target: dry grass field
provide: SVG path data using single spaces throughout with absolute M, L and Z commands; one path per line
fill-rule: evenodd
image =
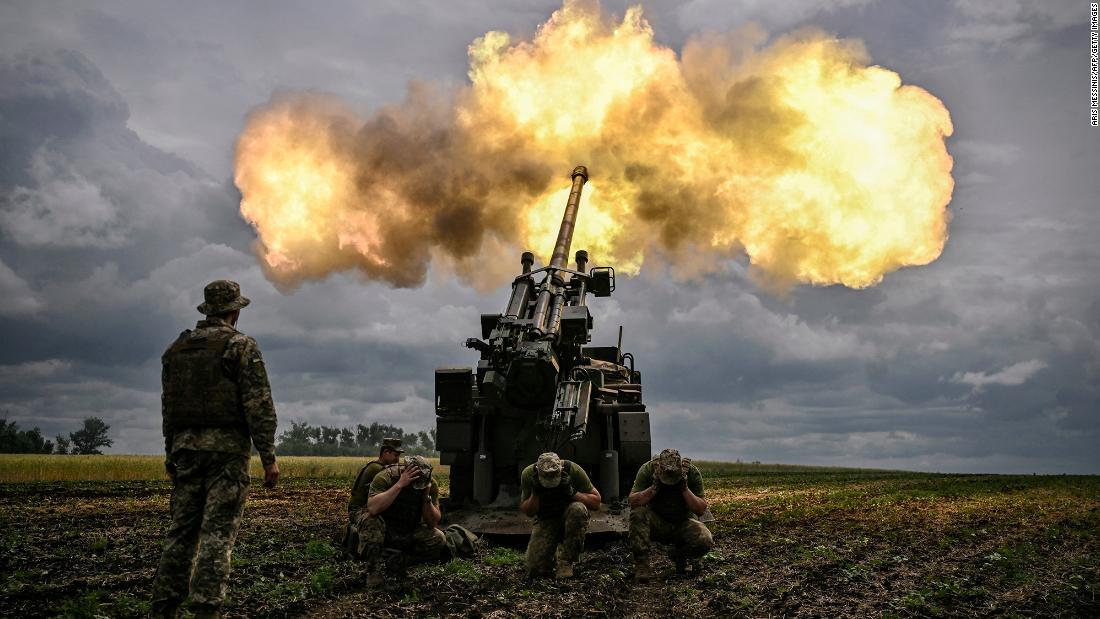
M 0 483 L 48 482 L 59 481 L 75 482 L 80 481 L 151 481 L 167 479 L 164 469 L 164 460 L 163 456 L 143 455 L 105 455 L 83 456 L 0 454 Z M 352 457 L 282 456 L 278 459 L 283 480 L 298 479 L 353 478 L 364 463 L 364 458 Z M 251 463 L 252 477 L 262 477 L 262 468 L 258 457 L 254 456 Z
M 268 492 L 255 483 L 236 550 L 226 615 L 255 617 L 440 616 L 891 616 L 1100 616 L 1100 477 L 951 475 L 738 464 L 702 463 L 713 513 L 716 549 L 705 558 L 702 574 L 678 579 L 665 559 L 656 562 L 661 581 L 645 586 L 632 585 L 626 541 L 614 536 L 592 539 L 572 582 L 526 581 L 522 566 L 523 540 L 490 539 L 476 559 L 416 567 L 403 586 L 368 594 L 361 564 L 342 560 L 330 541 L 344 518 L 351 479 L 360 463 L 354 459 L 288 458 L 281 461 L 286 483 Z M 0 616 L 136 617 L 148 612 L 147 596 L 167 520 L 169 486 L 160 470 L 161 458 L 96 457 L 87 462 L 21 461 L 22 457 L 0 459 Z M 108 477 L 112 470 L 122 481 L 56 481 L 57 475 L 96 480 Z

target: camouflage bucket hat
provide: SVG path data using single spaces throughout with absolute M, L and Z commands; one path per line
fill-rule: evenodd
M 405 459 L 405 466 L 419 468 L 421 475 L 412 483 L 412 487 L 417 490 L 422 490 L 426 488 L 430 485 L 432 477 L 432 466 L 423 456 L 413 456 Z
M 552 452 L 547 452 L 540 455 L 536 463 L 536 470 L 538 474 L 539 483 L 546 488 L 553 488 L 558 486 L 561 481 L 562 462 L 558 455 Z
M 204 289 L 204 302 L 197 307 L 198 311 L 206 315 L 219 314 L 242 308 L 250 304 L 250 299 L 241 296 L 239 284 L 229 280 L 216 280 L 207 285 Z
M 665 484 L 674 484 L 679 482 L 683 478 L 682 463 L 682 459 L 678 450 L 672 449 L 665 449 L 659 455 L 657 459 L 657 474 L 661 482 Z
M 383 438 L 381 446 L 382 449 L 390 449 L 399 453 L 404 453 L 402 446 L 402 440 L 397 438 Z

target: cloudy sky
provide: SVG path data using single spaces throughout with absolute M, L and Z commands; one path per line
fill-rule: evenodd
M 261 342 L 281 419 L 340 425 L 378 421 L 420 430 L 433 424 L 433 368 L 476 362 L 458 343 L 478 333 L 478 314 L 502 310 L 506 291 L 479 292 L 438 273 L 419 289 L 395 289 L 343 273 L 283 295 L 264 278 L 251 247 L 256 234 L 239 216 L 231 155 L 247 113 L 283 89 L 334 93 L 364 112 L 401 100 L 409 80 L 463 84 L 468 43 L 491 29 L 529 36 L 559 2 L 402 2 L 295 3 L 4 2 L 0 12 L 0 411 L 23 427 L 68 433 L 90 414 L 111 423 L 116 453 L 155 453 L 159 447 L 159 355 L 180 330 L 193 324 L 205 282 L 233 278 L 253 300 L 238 326 Z M 680 281 L 652 271 L 621 281 L 614 297 L 593 301 L 597 342 L 612 342 L 619 324 L 644 376 L 656 447 L 675 446 L 693 457 L 951 471 L 1100 473 L 1100 179 L 1100 130 L 1088 126 L 1088 2 L 921 2 L 846 0 L 790 2 L 696 0 L 644 3 L 659 42 L 678 50 L 692 33 L 758 24 L 776 35 L 807 24 L 864 41 L 873 60 L 938 96 L 952 114 L 955 189 L 949 240 L 938 262 L 893 273 L 874 288 L 801 287 L 781 299 L 757 287 L 737 258 L 699 281 Z M 626 3 L 604 2 L 606 11 L 621 14 Z

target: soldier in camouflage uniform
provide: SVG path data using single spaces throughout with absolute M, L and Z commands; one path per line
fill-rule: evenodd
M 446 537 L 437 526 L 441 518 L 438 495 L 438 486 L 433 477 L 431 464 L 421 456 L 412 456 L 400 463 L 388 466 L 376 475 L 371 483 L 366 508 L 358 510 L 355 525 L 359 534 L 359 554 L 367 563 L 369 588 L 383 585 L 382 568 L 382 552 L 385 547 L 403 551 L 388 563 L 387 567 L 396 576 L 403 577 L 409 565 L 439 558 L 446 545 Z
M 536 463 L 528 466 L 521 472 L 521 512 L 536 519 L 526 553 L 527 574 L 529 578 L 547 575 L 554 569 L 555 578 L 564 579 L 573 577 L 573 563 L 577 561 L 583 548 L 589 517 L 589 510 L 599 510 L 601 497 L 584 470 L 578 464 L 560 458 L 552 451 L 540 455 Z
M 671 555 L 676 565 L 677 573 L 685 574 L 687 565 L 706 554 L 714 545 L 712 534 L 699 519 L 707 509 L 701 474 L 696 466 L 674 449 L 665 449 L 654 459 L 641 466 L 628 499 L 630 507 L 629 542 L 635 561 L 635 581 L 646 582 L 652 577 L 650 562 L 651 541 L 669 542 L 673 547 Z
M 358 554 L 358 536 L 357 523 L 366 507 L 369 497 L 370 486 L 375 476 L 387 467 L 398 463 L 403 452 L 402 441 L 396 438 L 383 438 L 378 458 L 364 466 L 359 472 L 354 483 L 348 506 L 349 520 L 342 543 L 345 552 L 353 556 Z
M 263 463 L 266 487 L 274 487 L 280 474 L 273 450 L 277 420 L 264 364 L 256 341 L 234 329 L 241 309 L 249 304 L 234 281 L 217 280 L 204 289 L 205 302 L 197 307 L 207 318 L 181 334 L 162 356 L 162 410 L 167 472 L 173 483 L 171 502 L 172 519 L 153 586 L 151 614 L 158 617 L 173 617 L 189 593 L 196 617 L 217 617 L 225 595 L 230 568 L 230 557 L 250 485 L 249 467 L 250 451 L 254 444 Z
M 374 477 L 388 466 L 397 464 L 404 452 L 401 440 L 396 438 L 383 438 L 379 457 L 362 468 L 359 473 L 353 486 L 351 499 L 348 506 L 349 516 L 353 524 L 357 519 L 357 513 L 366 506 L 369 496 L 369 490 Z

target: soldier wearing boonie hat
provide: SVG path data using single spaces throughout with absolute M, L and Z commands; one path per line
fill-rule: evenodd
M 635 561 L 635 581 L 646 582 L 652 577 L 649 560 L 652 541 L 668 542 L 673 546 L 672 555 L 678 573 L 684 573 L 689 562 L 693 564 L 714 546 L 712 534 L 699 519 L 707 509 L 701 474 L 696 466 L 674 449 L 664 449 L 657 457 L 641 466 L 637 473 L 634 485 L 628 498 L 630 508 L 629 542 Z
M 264 486 L 273 487 L 280 476 L 274 449 L 277 420 L 264 363 L 256 341 L 235 329 L 240 310 L 250 304 L 235 281 L 217 280 L 204 287 L 204 301 L 196 308 L 207 316 L 192 329 L 184 331 L 162 356 L 162 415 L 167 471 L 173 482 L 171 506 L 172 520 L 152 588 L 151 616 L 175 617 L 179 607 L 189 595 L 196 617 L 217 616 L 223 601 L 230 568 L 230 557 L 250 485 L 249 462 L 251 448 L 255 446 L 264 468 Z
M 409 565 L 438 558 L 446 545 L 446 537 L 437 526 L 441 518 L 438 486 L 432 475 L 433 466 L 426 458 L 418 455 L 404 458 L 399 463 L 388 466 L 374 477 L 370 486 L 366 509 L 360 509 L 361 516 L 357 522 L 359 540 L 358 553 L 367 563 L 368 587 L 376 587 L 382 584 L 382 548 L 393 548 L 403 552 L 388 563 L 387 568 L 394 576 L 403 577 Z
M 569 578 L 573 576 L 573 565 L 582 551 L 589 518 L 589 510 L 599 510 L 601 497 L 584 470 L 577 464 L 561 458 L 551 451 L 540 455 L 535 463 L 526 467 L 521 474 L 521 511 L 535 520 L 526 553 L 528 577 L 547 575 L 553 569 L 555 578 Z M 554 566 L 556 550 L 557 554 L 556 570 Z

